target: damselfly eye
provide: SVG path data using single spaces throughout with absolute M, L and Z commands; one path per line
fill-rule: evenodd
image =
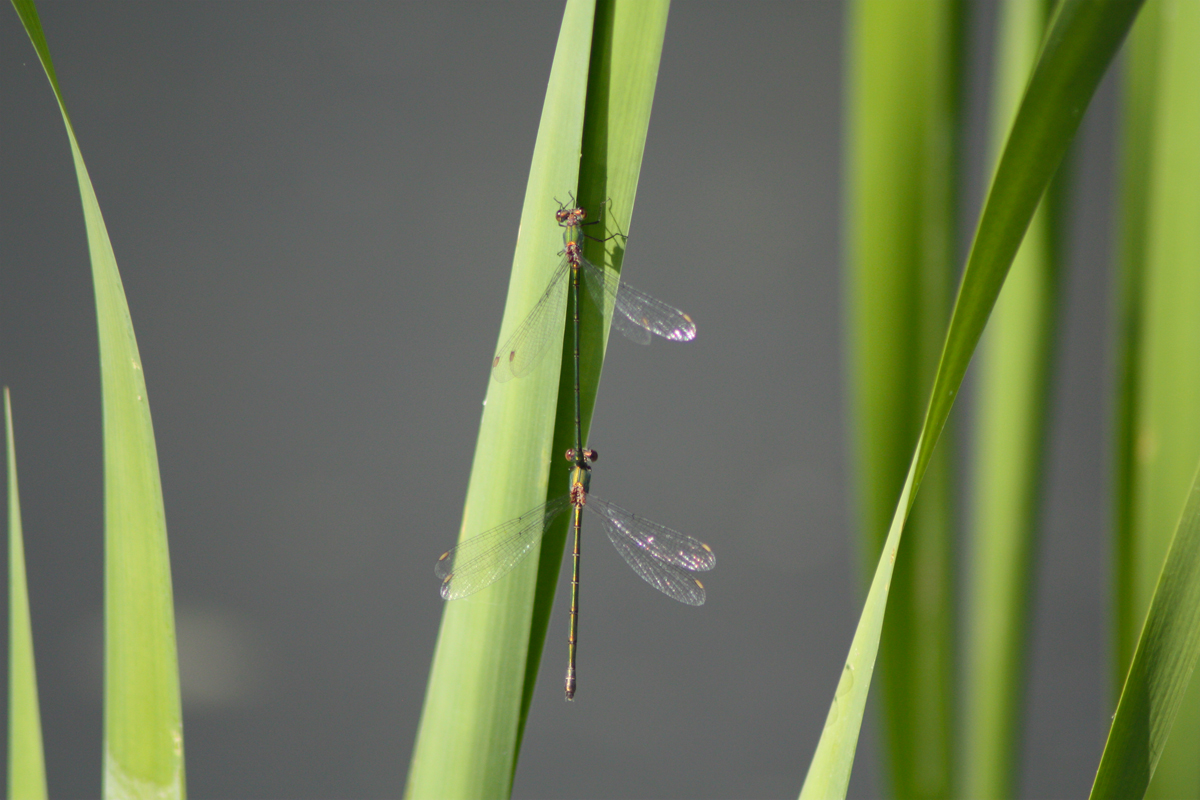
M 588 450 L 585 450 L 585 457 L 589 462 L 595 463 L 598 459 L 598 452 L 589 448 Z

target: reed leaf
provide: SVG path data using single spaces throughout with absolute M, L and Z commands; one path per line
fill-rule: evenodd
M 1122 597 L 1128 640 L 1146 613 L 1162 571 L 1181 499 L 1186 496 L 1200 453 L 1200 419 L 1195 412 L 1200 400 L 1200 147 L 1200 54 L 1195 45 L 1200 33 L 1200 7 L 1189 0 L 1169 0 L 1162 4 L 1154 107 L 1149 138 L 1149 161 L 1140 331 L 1131 502 L 1132 515 L 1129 547 L 1132 593 Z M 1148 754 L 1154 778 L 1145 794 L 1152 798 L 1200 797 L 1200 686 L 1191 687 L 1179 706 L 1171 740 L 1164 744 L 1166 730 L 1151 729 Z M 1138 691 L 1130 681 L 1163 680 L 1158 671 L 1171 669 L 1170 665 L 1140 664 L 1145 674 L 1129 672 L 1123 695 Z M 1152 659 L 1175 658 L 1160 642 L 1146 656 Z M 1157 696 L 1151 717 L 1152 728 L 1163 725 L 1158 716 L 1174 709 L 1159 708 Z
M 8 749 L 7 796 L 13 800 L 44 800 L 47 796 L 46 777 L 25 563 L 11 402 L 9 389 L 4 387 L 8 497 L 9 566 L 9 640 Z
M 584 209 L 602 209 L 595 237 L 609 240 L 584 239 L 584 253 L 592 263 L 620 273 L 625 249 L 623 235 L 629 231 L 656 83 L 669 6 L 669 0 L 600 0 L 596 6 L 578 184 L 578 200 Z M 533 693 L 567 539 L 565 528 L 556 536 L 547 536 L 543 542 L 521 718 L 522 735 Z M 600 378 L 612 308 L 598 309 L 599 315 L 590 313 L 592 299 L 586 291 L 582 297 L 581 351 L 602 356 L 581 359 L 581 415 L 586 443 Z M 557 407 L 568 413 L 573 402 L 572 342 L 565 335 Z M 562 453 L 575 444 L 572 414 L 559 413 L 551 453 Z M 559 462 L 547 496 L 559 495 L 569 483 L 569 466 L 565 460 Z
M 584 207 L 596 211 L 606 198 L 604 234 L 628 231 L 665 27 L 667 4 L 660 2 L 569 0 L 563 19 L 530 172 L 500 342 L 504 342 L 543 291 L 559 259 L 563 235 L 554 218 L 556 201 L 575 191 Z M 509 794 L 544 642 L 566 535 L 566 525 L 543 536 L 542 552 L 478 594 L 446 605 L 405 793 L 411 797 L 503 797 Z M 490 383 L 459 536 L 464 539 L 566 492 L 568 475 L 563 454 L 573 439 L 572 369 L 565 319 L 559 358 L 547 357 L 530 375 L 502 384 Z M 589 425 L 601 367 L 607 316 L 588 312 L 585 304 L 581 322 L 582 350 L 595 355 L 584 361 L 581 377 L 583 425 Z M 624 243 L 621 235 L 602 246 L 589 242 L 586 251 L 591 261 L 619 271 Z
M 1187 501 L 1171 542 L 1157 584 L 1089 797 L 1093 800 L 1126 800 L 1145 796 L 1184 698 L 1200 652 L 1200 469 L 1193 478 Z
M 92 266 L 99 336 L 104 454 L 105 536 L 105 658 L 103 791 L 106 797 L 182 798 L 185 793 L 181 709 L 171 581 L 163 501 L 152 423 L 142 365 L 113 249 L 65 104 L 38 16 L 31 0 L 12 0 L 56 95 L 65 125 L 79 185 Z
M 851 6 L 849 32 L 852 72 L 850 83 L 846 266 L 849 295 L 850 384 L 858 536 L 865 585 L 874 569 L 928 399 L 949 314 L 954 265 L 956 157 L 961 8 L 957 2 L 895 3 L 888 0 L 861 0 Z M 948 797 L 951 788 L 954 637 L 952 564 L 951 445 L 943 443 L 926 478 L 925 490 L 907 522 L 911 543 L 897 567 L 891 598 L 895 613 L 879 647 L 880 696 L 887 768 L 893 794 L 903 797 Z
M 1112 497 L 1113 501 L 1113 579 L 1114 633 L 1113 704 L 1117 702 L 1133 656 L 1147 597 L 1135 597 L 1135 548 L 1134 515 L 1140 358 L 1142 352 L 1145 270 L 1153 123 L 1160 62 L 1162 1 L 1148 0 L 1132 29 L 1123 60 L 1119 158 L 1118 223 L 1119 237 L 1113 291 L 1114 336 L 1113 341 L 1114 384 Z
M 967 638 L 965 663 L 963 773 L 959 796 L 999 800 L 1015 796 L 1030 620 L 1030 599 L 1034 584 L 1049 400 L 1056 329 L 1064 176 L 1060 173 L 1048 189 L 1018 251 L 979 347 L 979 379 L 972 478 L 974 498 L 970 529 Z M 1046 0 L 1010 0 L 1002 4 L 992 105 L 993 151 L 998 156 L 1035 62 L 1052 7 Z
M 885 545 L 818 744 L 800 797 L 818 798 L 845 797 L 878 646 L 901 533 L 976 346 L 1018 248 L 1045 189 L 1056 172 L 1100 80 L 1124 38 L 1141 4 L 1136 0 L 1066 0 L 1059 7 L 1016 116 L 987 197 L 960 286 L 925 419 Z

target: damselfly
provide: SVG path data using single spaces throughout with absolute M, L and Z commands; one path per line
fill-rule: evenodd
M 655 298 L 597 267 L 582 255 L 582 239 L 585 213 L 583 209 L 561 206 L 555 217 L 564 229 L 565 247 L 559 254 L 563 256 L 545 291 L 527 317 L 522 321 L 500 349 L 492 363 L 492 375 L 500 383 L 527 374 L 540 360 L 550 342 L 561 341 L 559 331 L 566 310 L 567 294 L 563 286 L 568 276 L 581 271 L 593 301 L 600 308 L 613 307 L 612 325 L 628 338 L 640 344 L 650 344 L 652 333 L 671 341 L 690 341 L 696 336 L 696 326 L 687 314 Z
M 569 509 L 573 509 L 575 539 L 566 695 L 570 700 L 575 692 L 576 680 L 575 659 L 578 607 L 579 565 L 579 536 L 584 508 L 591 510 L 600 520 L 610 541 L 634 572 L 652 586 L 677 601 L 696 606 L 705 603 L 705 588 L 693 573 L 711 570 L 715 565 L 715 556 L 710 547 L 696 539 L 636 515 L 589 492 L 591 464 L 598 455 L 590 449 L 580 459 L 573 448 L 566 455 L 573 463 L 570 491 L 507 522 L 466 540 L 439 558 L 435 572 L 442 581 L 440 591 L 443 598 L 450 600 L 467 596 L 495 582 L 514 568 L 537 547 L 544 533 Z

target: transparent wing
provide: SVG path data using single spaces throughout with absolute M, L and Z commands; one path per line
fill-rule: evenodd
M 704 586 L 690 573 L 711 570 L 715 565 L 715 556 L 707 545 L 693 538 L 633 514 L 598 497 L 590 492 L 585 506 L 601 518 L 607 535 L 614 546 L 634 572 L 654 587 L 676 600 L 691 605 L 702 605 L 705 600 Z
M 467 540 L 440 556 L 435 567 L 435 573 L 442 581 L 440 592 L 444 599 L 451 600 L 467 596 L 491 584 L 507 573 L 523 560 L 540 540 L 544 532 L 563 511 L 570 507 L 569 495 L 563 495 Z
M 609 522 L 605 519 L 605 529 L 611 542 L 635 573 L 652 586 L 673 599 L 686 604 L 695 606 L 704 605 L 706 593 L 702 583 L 687 571 L 673 565 L 655 560 L 613 528 Z
M 620 287 L 619 276 L 611 276 L 605 271 L 597 267 L 582 256 L 580 260 L 585 267 L 585 283 L 596 306 L 601 309 L 606 308 L 606 300 L 614 309 L 611 325 L 629 339 L 641 345 L 649 345 L 652 339 L 650 331 L 639 323 L 635 322 L 622 313 L 616 313 L 617 297 Z
M 567 294 L 562 285 L 570 270 L 565 257 L 554 273 L 546 290 L 532 310 L 503 345 L 493 360 L 492 377 L 499 382 L 504 382 L 513 377 L 520 377 L 528 373 L 538 362 L 545 351 L 547 344 L 552 341 L 562 342 L 562 327 L 565 317 Z
M 586 506 L 613 523 L 623 536 L 636 543 L 638 547 L 659 560 L 693 572 L 707 571 L 715 568 L 715 555 L 708 545 L 692 537 L 632 513 L 589 492 Z
M 670 341 L 690 341 L 696 337 L 696 325 L 687 314 L 651 296 L 597 267 L 585 258 L 581 258 L 587 277 L 585 281 L 596 304 L 604 309 L 606 299 L 614 308 L 613 325 L 628 338 L 640 344 L 649 344 L 651 332 Z

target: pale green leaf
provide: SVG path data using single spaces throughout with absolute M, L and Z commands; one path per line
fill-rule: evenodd
M 553 214 L 571 192 L 602 223 L 594 234 L 627 233 L 647 127 L 667 9 L 666 3 L 569 0 L 564 14 L 529 177 L 506 309 L 498 341 L 503 343 L 541 295 L 561 257 L 562 235 Z M 546 634 L 566 532 L 566 527 L 545 532 L 539 558 L 530 557 L 507 576 L 474 595 L 446 604 L 405 794 L 413 798 L 502 797 L 508 796 Z M 564 319 L 563 342 L 528 375 L 501 384 L 490 382 L 459 537 L 464 539 L 521 514 L 568 490 L 565 450 L 573 444 L 573 362 Z M 606 323 L 585 295 L 581 312 L 581 352 L 595 355 L 581 362 L 581 417 L 586 437 L 602 362 Z M 619 236 L 604 245 L 588 242 L 585 251 L 592 262 L 619 271 L 625 241 Z
M 26 574 L 23 536 L 20 510 L 10 391 L 6 386 L 4 390 L 7 454 L 9 557 L 9 628 L 8 769 L 7 796 L 12 800 L 45 800 L 47 793 L 43 746 Z
M 171 581 L 164 508 L 150 411 L 141 361 L 112 245 L 71 123 L 34 5 L 30 0 L 12 0 L 56 94 L 66 128 L 80 191 L 92 266 L 99 336 L 104 454 L 105 537 L 105 596 L 104 795 L 109 798 L 173 798 L 185 795 L 181 709 Z

